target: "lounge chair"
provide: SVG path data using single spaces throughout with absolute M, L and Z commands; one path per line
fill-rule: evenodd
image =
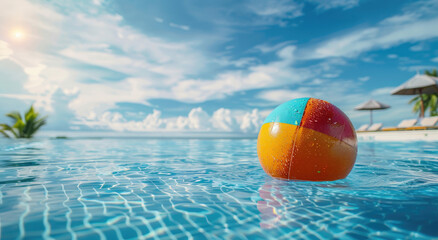
M 433 129 L 438 128 L 438 126 L 434 126 L 437 124 L 438 120 L 438 116 L 433 117 L 423 118 L 420 122 L 420 126 L 415 126 L 406 128 L 406 129 L 413 130 L 420 130 Z
M 355 131 L 359 132 L 366 131 L 369 126 L 369 124 L 365 124 L 361 126 Z
M 383 128 L 382 131 L 391 131 L 400 130 L 404 130 L 408 128 L 412 127 L 417 123 L 417 119 L 408 119 L 400 122 L 397 127 L 395 127 Z
M 382 123 L 376 123 L 372 125 L 366 130 L 369 131 L 377 131 L 381 129 L 383 125 Z

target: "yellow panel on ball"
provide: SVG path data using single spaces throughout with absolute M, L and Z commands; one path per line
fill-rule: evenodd
M 266 173 L 273 177 L 287 179 L 288 177 L 290 161 L 291 160 L 294 143 L 294 138 L 298 126 L 284 123 L 273 122 L 263 124 L 259 133 L 257 146 L 259 159 L 262 166 Z

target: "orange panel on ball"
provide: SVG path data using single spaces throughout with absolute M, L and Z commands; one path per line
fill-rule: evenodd
M 322 181 L 342 179 L 346 177 L 350 172 L 354 165 L 357 153 L 356 148 L 336 138 L 308 128 L 300 127 L 297 131 L 298 136 L 295 141 L 294 149 L 288 175 L 288 179 L 294 179 L 316 181 Z
M 265 172 L 274 177 L 287 179 L 289 171 L 290 161 L 292 154 L 295 136 L 298 126 L 285 123 L 272 122 L 263 124 L 259 133 L 257 147 L 258 154 L 260 162 Z

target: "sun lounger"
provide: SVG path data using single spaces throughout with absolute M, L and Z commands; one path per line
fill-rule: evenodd
M 434 126 L 437 124 L 438 120 L 438 116 L 433 117 L 423 118 L 420 122 L 420 126 L 415 126 L 406 128 L 406 129 L 413 130 L 420 130 L 433 129 L 438 128 L 438 126 Z
M 372 125 L 366 130 L 369 131 L 377 131 L 381 129 L 383 125 L 382 123 L 376 123 Z
M 412 127 L 417 123 L 417 119 L 408 119 L 400 122 L 397 127 L 395 127 L 383 128 L 382 131 L 391 131 L 400 130 L 404 130 L 408 128 Z
M 362 131 L 366 131 L 369 126 L 369 124 L 365 124 L 361 126 L 355 131 L 361 132 Z

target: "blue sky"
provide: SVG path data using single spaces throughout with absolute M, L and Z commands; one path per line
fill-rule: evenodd
M 332 102 L 346 112 L 356 127 L 369 121 L 368 112 L 353 111 L 353 107 L 371 98 L 389 104 L 393 108 L 375 113 L 375 120 L 387 126 L 395 125 L 403 119 L 416 117 L 408 103 L 410 96 L 391 96 L 389 91 L 419 72 L 438 66 L 438 0 L 421 1 L 323 0 L 292 1 L 284 0 L 207 1 L 203 0 L 185 1 L 98 0 L 90 1 L 17 1 L 0 1 L 0 122 L 8 121 L 3 115 L 13 110 L 24 110 L 32 103 L 41 112 L 50 116 L 46 130 L 97 130 L 151 132 L 220 132 L 257 133 L 264 118 L 279 104 L 297 97 L 314 97 Z

